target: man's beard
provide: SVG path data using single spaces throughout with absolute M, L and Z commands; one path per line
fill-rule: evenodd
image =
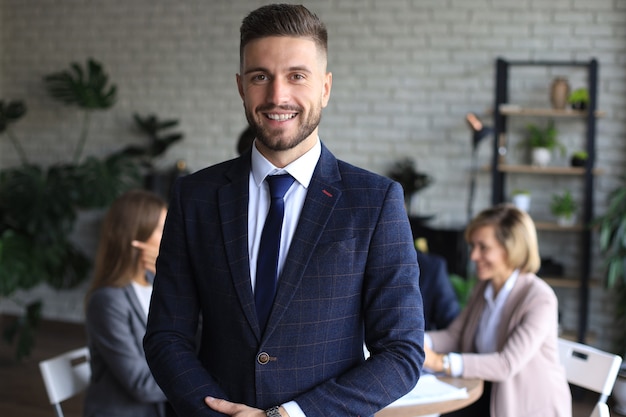
M 273 151 L 283 151 L 291 149 L 302 143 L 305 139 L 309 137 L 319 124 L 321 120 L 321 107 L 318 107 L 300 124 L 297 133 L 291 137 L 287 137 L 282 133 L 278 135 L 273 134 L 263 127 L 253 116 L 260 113 L 253 114 L 246 108 L 245 112 L 247 120 L 249 124 L 255 132 L 256 139 L 262 143 L 267 148 Z M 270 111 L 274 109 L 290 110 L 299 112 L 297 117 L 302 117 L 303 113 L 300 108 L 273 106 L 271 109 L 259 109 L 259 111 Z

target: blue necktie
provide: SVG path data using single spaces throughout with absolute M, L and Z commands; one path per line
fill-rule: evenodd
M 276 289 L 278 264 L 281 234 L 284 212 L 284 202 L 283 197 L 294 181 L 293 177 L 288 174 L 267 176 L 266 180 L 269 185 L 271 199 L 270 206 L 261 237 L 258 255 L 256 275 L 255 294 L 255 303 L 260 326 L 264 329 L 273 303 Z

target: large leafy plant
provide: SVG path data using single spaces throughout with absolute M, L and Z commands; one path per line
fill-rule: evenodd
M 71 162 L 59 162 L 46 167 L 31 162 L 14 132 L 12 126 L 28 113 L 25 104 L 20 101 L 0 102 L 0 136 L 7 136 L 21 160 L 21 165 L 0 171 L 0 297 L 11 297 L 17 304 L 21 303 L 14 295 L 19 290 L 27 290 L 44 282 L 56 289 L 72 288 L 85 280 L 91 264 L 90 260 L 69 238 L 80 210 L 105 207 L 125 190 L 141 185 L 141 164 L 139 160 L 151 151 L 151 147 L 129 150 L 125 149 L 100 158 L 91 156 L 83 159 L 82 153 L 87 140 L 91 118 L 94 112 L 111 108 L 116 102 L 116 86 L 110 84 L 101 64 L 89 58 L 84 68 L 74 62 L 69 69 L 43 77 L 46 90 L 53 99 L 65 105 L 74 106 L 83 114 L 80 132 Z M 4 329 L 3 336 L 8 343 L 16 342 L 16 354 L 18 359 L 28 356 L 34 343 L 34 330 L 41 316 L 41 300 L 23 305 L 24 314 Z
M 607 210 L 604 214 L 594 220 L 594 225 L 598 228 L 600 248 L 605 257 L 606 275 L 605 286 L 616 293 L 616 329 L 624 329 L 626 325 L 626 177 L 622 179 L 623 184 L 612 191 L 609 195 Z M 617 341 L 616 353 L 626 356 L 626 334 L 621 331 Z

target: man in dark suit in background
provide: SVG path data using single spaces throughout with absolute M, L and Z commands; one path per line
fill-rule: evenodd
M 318 138 L 318 123 L 330 97 L 332 74 L 327 71 L 327 32 L 322 22 L 301 5 L 268 5 L 255 10 L 246 17 L 241 25 L 240 66 L 237 82 L 248 122 L 255 132 L 255 145 L 241 156 L 184 177 L 177 182 L 170 205 L 161 246 L 147 331 L 144 341 L 147 359 L 155 378 L 180 416 L 370 416 L 412 389 L 419 378 L 423 361 L 423 315 L 418 266 L 400 184 L 336 159 Z M 258 309 L 268 298 L 254 299 L 267 291 L 261 252 L 270 194 L 267 177 L 286 173 L 296 179 L 284 195 L 284 214 L 274 290 L 266 323 Z M 196 354 L 195 337 L 201 316 L 202 326 L 201 343 Z M 372 356 L 364 360 L 363 342 Z
M 453 287 L 450 281 L 445 259 L 439 255 L 418 251 L 417 256 L 420 272 L 420 286 L 423 302 L 425 325 L 426 330 L 444 329 L 460 313 L 460 306 Z

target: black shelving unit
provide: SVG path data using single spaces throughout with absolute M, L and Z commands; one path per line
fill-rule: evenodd
M 506 146 L 507 118 L 524 115 L 523 111 L 518 113 L 504 111 L 502 105 L 509 104 L 509 79 L 511 67 L 522 66 L 567 67 L 580 67 L 587 70 L 587 86 L 589 94 L 589 104 L 585 112 L 562 112 L 546 109 L 544 114 L 540 111 L 531 112 L 533 116 L 558 117 L 576 117 L 583 118 L 586 123 L 586 150 L 589 156 L 583 171 L 576 174 L 583 176 L 584 192 L 582 216 L 581 239 L 582 248 L 581 271 L 579 279 L 579 293 L 580 309 L 578 319 L 577 338 L 578 342 L 585 342 L 588 324 L 589 302 L 589 290 L 591 267 L 591 231 L 588 226 L 594 217 L 593 208 L 595 147 L 596 121 L 598 116 L 597 102 L 598 64 L 597 59 L 591 59 L 587 61 L 530 61 L 508 60 L 498 57 L 496 64 L 494 119 L 494 137 L 491 169 L 492 183 L 492 204 L 497 204 L 505 201 L 505 177 L 512 171 L 506 169 L 504 159 L 507 151 Z M 546 170 L 544 175 L 555 175 L 554 171 Z

